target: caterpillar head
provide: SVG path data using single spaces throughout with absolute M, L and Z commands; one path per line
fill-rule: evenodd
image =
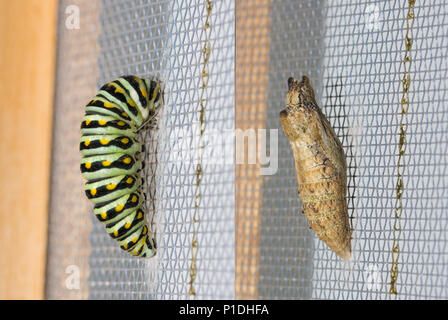
M 309 105 L 309 103 L 315 103 L 315 95 L 309 78 L 304 75 L 301 81 L 297 80 L 292 77 L 288 78 L 288 88 L 287 99 L 286 103 L 288 107 L 299 107 Z

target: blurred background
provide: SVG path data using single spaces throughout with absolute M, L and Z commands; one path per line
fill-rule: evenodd
M 201 0 L 59 0 L 0 0 L 0 71 L 1 120 L 0 231 L 0 299 L 432 299 L 448 299 L 448 5 L 443 1 L 409 1 Z M 134 259 L 121 250 L 93 216 L 91 205 L 85 198 L 79 167 L 79 128 L 85 105 L 102 84 L 126 74 L 160 77 L 165 86 L 165 101 L 156 130 L 144 132 L 148 213 L 157 228 L 158 253 L 154 259 Z M 318 102 L 344 145 L 348 167 L 348 203 L 353 236 L 353 261 L 342 263 L 308 228 L 297 193 L 297 183 L 290 145 L 281 130 L 278 114 L 283 108 L 288 77 L 310 76 Z M 277 168 L 271 175 L 261 175 L 262 162 L 235 164 L 234 140 L 224 139 L 211 143 L 202 139 L 203 133 L 225 137 L 236 129 L 258 132 L 266 128 L 267 155 L 277 155 Z M 231 162 L 206 161 L 202 154 L 219 154 Z M 197 161 L 203 168 L 198 176 Z M 246 160 L 252 152 L 245 148 Z
M 0 147 L 2 153 L 0 182 L 2 210 L 0 214 L 0 237 L 2 257 L 0 259 L 0 298 L 44 298 L 47 237 L 52 125 L 57 31 L 57 1 L 50 0 L 46 1 L 14 1 L 0 0 L 0 93 L 2 97 L 1 109 L 3 114 L 0 123 L 2 141 Z

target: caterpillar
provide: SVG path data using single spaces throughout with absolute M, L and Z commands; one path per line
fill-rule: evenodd
M 140 173 L 144 166 L 143 157 L 144 146 L 138 139 L 138 135 L 141 129 L 154 125 L 154 118 L 162 102 L 163 94 L 159 80 L 143 79 L 136 76 L 126 75 L 102 86 L 96 96 L 85 106 L 85 114 L 81 123 L 80 151 L 82 156 L 80 167 L 82 175 L 85 179 L 85 193 L 87 197 L 94 205 L 94 214 L 105 226 L 107 233 L 114 239 L 118 241 L 119 247 L 134 256 L 145 257 L 153 257 L 156 253 L 156 244 L 154 236 L 150 230 L 145 218 L 144 200 L 145 196 L 142 190 L 143 180 Z
M 341 143 L 331 127 L 327 119 L 317 104 L 312 86 L 308 77 L 303 76 L 301 81 L 292 78 L 288 78 L 288 90 L 286 98 L 286 108 L 280 112 L 280 118 L 283 131 L 290 143 L 294 158 L 298 183 L 298 193 L 302 203 L 302 212 L 307 217 L 309 226 L 325 244 L 342 259 L 351 259 L 351 236 L 346 197 L 346 173 L 347 169 L 346 158 Z

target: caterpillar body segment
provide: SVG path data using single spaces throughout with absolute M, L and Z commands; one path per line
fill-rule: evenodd
M 86 136 L 91 135 L 103 135 L 107 134 L 114 135 L 124 135 L 129 136 L 135 138 L 137 135 L 137 127 L 133 124 L 122 119 L 117 118 L 113 116 L 109 116 L 101 114 L 86 114 L 83 119 L 81 125 L 81 134 Z
M 133 138 L 125 135 L 94 135 L 92 136 L 82 136 L 80 142 L 80 151 L 83 156 L 88 156 L 102 154 L 106 154 L 123 153 L 127 154 L 132 155 L 142 152 L 142 145 Z
M 84 157 L 81 161 L 81 171 L 84 178 L 88 180 L 98 179 L 112 177 L 119 175 L 130 174 L 135 174 L 141 167 L 141 161 L 138 161 L 135 156 L 122 153 L 116 153 L 114 154 L 107 154 Z
M 143 199 L 140 195 L 140 193 L 133 192 L 124 195 L 119 198 L 109 202 L 103 203 L 99 203 L 95 204 L 94 208 L 94 212 L 97 218 L 102 222 L 107 224 L 123 218 L 135 210 L 142 207 L 143 203 Z
M 91 202 L 95 204 L 108 202 L 116 199 L 122 196 L 130 193 L 140 189 L 141 185 L 141 180 L 135 176 L 129 175 L 121 175 L 112 177 L 93 182 L 87 182 L 85 185 L 85 191 L 86 195 Z
M 143 181 L 141 174 L 144 165 L 143 158 L 144 146 L 138 139 L 139 130 L 147 123 L 152 124 L 152 119 L 161 105 L 163 94 L 159 80 L 144 79 L 134 76 L 123 76 L 118 79 L 102 86 L 97 95 L 87 104 L 81 126 L 80 152 L 82 156 L 80 166 L 82 176 L 86 179 L 85 190 L 86 196 L 94 205 L 94 214 L 105 226 L 106 231 L 112 238 L 116 239 L 120 247 L 132 255 L 142 257 L 153 257 L 156 253 L 156 245 L 154 237 L 145 218 L 145 211 L 144 204 L 145 196 L 142 189 Z

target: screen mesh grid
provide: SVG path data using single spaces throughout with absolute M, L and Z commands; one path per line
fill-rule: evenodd
M 281 299 L 448 299 L 448 220 L 445 213 L 448 206 L 448 112 L 447 105 L 448 5 L 442 0 L 415 3 L 412 34 L 409 104 L 405 119 L 407 126 L 403 159 L 403 188 L 396 287 L 398 295 L 390 294 L 395 215 L 397 204 L 397 182 L 404 65 L 407 1 L 328 1 L 276 0 L 212 1 L 200 0 L 112 1 L 62 0 L 60 5 L 50 205 L 47 298 L 165 299 L 254 298 Z M 156 128 L 141 135 L 146 147 L 146 187 L 148 194 L 147 209 L 156 229 L 159 250 L 156 258 L 145 260 L 131 258 L 119 249 L 92 215 L 91 207 L 84 196 L 79 170 L 79 125 L 85 104 L 102 84 L 124 74 L 161 78 L 165 89 L 164 105 L 159 114 Z M 301 214 L 292 152 L 280 126 L 278 114 L 284 105 L 288 76 L 301 77 L 304 73 L 311 78 L 318 102 L 343 143 L 348 165 L 348 201 L 353 233 L 353 261 L 344 264 L 308 229 L 306 218 Z M 213 132 L 220 138 L 235 128 L 278 129 L 278 170 L 273 176 L 259 176 L 259 165 L 233 165 L 208 161 L 211 154 L 234 160 L 233 139 L 209 140 Z M 66 25 L 66 9 L 70 4 L 80 8 L 80 30 L 69 30 Z M 80 270 L 80 289 L 66 287 L 71 265 Z M 192 256 L 196 256 L 195 296 L 190 295 Z M 195 254 L 193 243 L 196 237 L 198 246 Z
M 218 153 L 233 160 L 233 141 L 221 139 L 226 131 L 234 129 L 234 3 L 228 0 L 215 2 L 174 0 L 170 1 L 96 1 L 60 2 L 60 30 L 59 55 L 68 56 L 58 61 L 58 83 L 63 83 L 66 87 L 56 87 L 57 97 L 63 101 L 56 103 L 56 121 L 67 118 L 67 107 L 75 120 L 71 126 L 55 125 L 56 148 L 67 146 L 59 139 L 62 134 L 70 138 L 74 147 L 62 154 L 55 148 L 55 163 L 63 162 L 57 158 L 69 157 L 73 164 L 70 174 L 77 184 L 62 196 L 57 189 L 67 178 L 58 171 L 53 171 L 52 205 L 50 228 L 55 235 L 49 246 L 48 297 L 67 298 L 74 290 L 64 290 L 64 271 L 60 259 L 76 260 L 82 255 L 81 273 L 85 276 L 79 298 L 100 299 L 230 299 L 234 297 L 234 175 L 233 164 L 215 163 L 206 157 Z M 148 218 L 157 232 L 158 253 L 154 259 L 137 259 L 123 252 L 106 233 L 103 226 L 93 216 L 91 206 L 85 201 L 79 172 L 78 129 L 84 106 L 100 86 L 125 74 L 159 78 L 164 88 L 164 105 L 158 114 L 156 127 L 141 134 L 146 147 L 145 170 Z M 85 241 L 78 247 L 86 253 L 64 251 L 78 235 L 61 244 L 56 238 L 66 232 L 69 223 L 83 226 L 88 223 L 92 229 L 84 232 Z M 80 8 L 80 29 L 75 31 L 65 29 L 66 7 L 74 4 Z M 191 285 L 192 243 L 195 234 L 197 245 L 195 278 Z M 82 220 L 66 207 L 68 202 L 82 212 Z M 80 94 L 73 77 L 77 78 L 89 95 Z M 202 167 L 201 184 L 196 184 L 198 160 Z M 202 87 L 204 67 L 208 73 L 206 86 Z M 80 190 L 79 197 L 75 200 L 71 190 Z M 63 281 L 52 283 L 59 272 Z M 205 40 L 209 49 L 206 61 L 204 50 Z M 88 59 L 88 64 L 80 63 L 81 59 Z M 89 32 L 93 25 L 98 33 Z M 90 77 L 95 80 L 86 83 L 86 77 Z M 196 294 L 189 294 L 192 285 Z M 193 201 L 200 194 L 200 202 Z M 202 129 L 204 137 L 198 138 Z M 77 203 L 84 203 L 82 209 Z

